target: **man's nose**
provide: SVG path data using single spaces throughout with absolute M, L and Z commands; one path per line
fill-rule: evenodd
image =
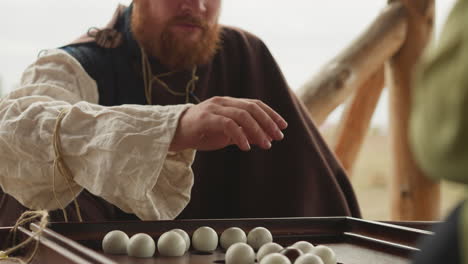
M 189 11 L 203 13 L 206 11 L 206 5 L 208 0 L 182 0 L 182 5 L 181 7 L 183 11 Z

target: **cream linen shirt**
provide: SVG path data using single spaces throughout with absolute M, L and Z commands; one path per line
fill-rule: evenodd
M 190 105 L 157 106 L 127 105 L 108 107 L 98 105 L 98 91 L 96 83 L 85 71 L 77 60 L 62 50 L 50 50 L 27 68 L 22 77 L 19 89 L 12 92 L 0 101 L 0 185 L 5 192 L 11 195 L 27 208 L 53 210 L 60 207 L 53 194 L 53 164 L 55 157 L 52 141 L 55 123 L 58 115 L 64 109 L 70 109 L 62 121 L 60 135 L 64 157 L 73 174 L 72 193 L 69 189 L 64 177 L 57 172 L 55 182 L 55 190 L 61 203 L 67 206 L 84 188 L 92 193 L 103 198 L 128 213 L 133 213 L 144 220 L 174 219 L 188 203 L 193 182 L 193 174 L 191 167 L 195 154 L 194 149 L 173 153 L 168 150 L 176 129 L 180 116 Z

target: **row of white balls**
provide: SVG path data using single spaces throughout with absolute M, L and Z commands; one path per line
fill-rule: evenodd
M 270 231 L 263 227 L 258 227 L 251 230 L 248 235 L 241 229 L 237 227 L 232 227 L 225 230 L 221 235 L 218 242 L 218 236 L 215 230 L 209 227 L 205 226 L 197 229 L 193 234 L 191 240 L 188 234 L 183 229 L 173 229 L 163 234 L 159 237 L 157 245 L 159 253 L 164 256 L 182 256 L 190 247 L 191 241 L 194 249 L 203 252 L 210 252 L 215 251 L 219 243 L 223 249 L 227 249 L 232 245 L 240 242 L 249 244 L 253 249 L 258 250 L 262 245 L 274 241 Z M 141 233 L 133 235 L 130 239 L 123 231 L 115 230 L 106 234 L 102 242 L 102 248 L 105 253 L 114 254 L 126 254 L 137 257 L 153 257 L 156 247 L 154 241 L 149 235 Z
M 226 264 L 253 264 L 256 258 L 260 264 L 292 264 L 290 263 L 299 264 L 337 264 L 337 259 L 335 253 L 331 248 L 320 245 L 316 247 L 306 241 L 299 241 L 288 248 L 293 248 L 297 251 L 300 252 L 298 258 L 291 259 L 279 252 L 283 252 L 284 248 L 279 244 L 271 242 L 264 245 L 260 248 L 256 254 L 251 246 L 245 243 L 237 243 L 228 248 L 226 255 Z
M 144 258 L 149 258 L 154 255 L 156 247 L 155 243 L 152 237 L 147 234 L 141 233 L 136 234 L 129 238 L 127 234 L 119 230 L 115 230 L 106 234 L 102 241 L 102 248 L 105 253 L 112 254 L 126 254 L 130 256 Z M 189 243 L 190 241 L 185 231 L 179 229 L 175 229 L 165 233 L 158 239 L 158 249 L 162 254 L 168 252 L 178 252 L 182 251 L 182 256 L 188 248 L 184 234 L 186 235 Z M 172 243 L 171 248 L 164 245 L 169 243 Z

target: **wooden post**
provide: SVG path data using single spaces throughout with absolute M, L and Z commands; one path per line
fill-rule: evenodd
M 438 219 L 440 211 L 440 186 L 427 178 L 416 164 L 410 150 L 408 140 L 408 124 L 411 105 L 411 84 L 415 66 L 423 51 L 432 36 L 434 13 L 434 0 L 400 0 L 407 9 L 407 38 L 402 48 L 391 60 L 388 65 L 389 72 L 392 76 L 390 90 L 390 115 L 391 143 L 393 150 L 394 170 L 392 190 L 392 220 L 433 220 Z
M 321 69 L 319 73 L 298 90 L 298 96 L 304 103 L 315 122 L 320 125 L 326 118 L 337 106 L 341 104 L 378 70 L 382 65 L 400 49 L 405 39 L 406 33 L 406 18 L 404 6 L 398 1 L 387 6 L 366 31 L 339 55 Z
M 370 122 L 376 107 L 384 86 L 385 76 L 383 64 L 378 71 L 357 90 L 353 97 L 353 99 L 348 105 L 344 113 L 339 127 L 337 131 L 335 145 L 334 147 L 335 153 L 349 175 L 351 175 L 352 169 L 368 130 Z

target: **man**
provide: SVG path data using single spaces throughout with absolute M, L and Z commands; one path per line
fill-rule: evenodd
M 151 104 L 175 108 L 200 101 L 200 107 L 209 102 L 216 103 L 206 107 L 211 113 L 229 117 L 240 116 L 244 123 L 233 126 L 226 131 L 245 129 L 252 131 L 234 141 L 239 147 L 231 146 L 215 151 L 213 146 L 207 147 L 189 146 L 199 149 L 192 167 L 195 175 L 192 189 L 183 172 L 175 168 L 177 163 L 190 164 L 190 156 L 185 148 L 191 144 L 174 148 L 181 151 L 161 169 L 154 165 L 163 175 L 171 175 L 155 183 L 142 180 L 141 184 L 166 190 L 154 201 L 167 201 L 156 206 L 167 213 L 147 215 L 143 209 L 128 206 L 122 199 L 145 198 L 134 188 L 128 192 L 121 188 L 130 180 L 114 181 L 134 174 L 149 173 L 152 156 L 166 156 L 167 149 L 159 148 L 139 159 L 128 161 L 127 156 L 141 157 L 139 150 L 111 145 L 113 151 L 106 153 L 109 143 L 91 150 L 73 151 L 73 142 L 63 147 L 66 162 L 74 173 L 74 182 L 86 189 L 77 198 L 82 210 L 90 212 L 85 220 L 149 219 L 186 218 L 272 217 L 301 216 L 361 215 L 351 186 L 343 170 L 329 150 L 302 106 L 288 87 L 278 67 L 265 45 L 256 37 L 242 30 L 219 26 L 218 21 L 221 5 L 221 0 L 135 0 L 130 8 L 120 8 L 105 30 L 92 30 L 84 37 L 70 45 L 42 56 L 25 74 L 22 82 L 33 86 L 41 77 L 41 67 L 45 64 L 55 64 L 49 67 L 63 69 L 53 75 L 65 80 L 53 84 L 54 88 L 66 85 L 82 98 L 74 98 L 73 104 L 84 104 L 80 100 L 97 103 L 101 106 L 92 105 L 86 114 L 78 113 L 77 120 L 90 116 L 97 117 L 97 121 L 80 122 L 83 126 L 71 128 L 74 124 L 67 121 L 74 112 L 65 113 L 60 132 L 70 135 L 70 141 L 82 137 L 92 143 L 111 131 L 78 132 L 89 130 L 88 126 L 103 125 L 103 130 L 139 127 L 143 124 L 119 123 L 120 118 L 111 118 L 115 107 L 138 112 L 144 105 Z M 260 117 L 270 112 L 270 126 L 257 119 L 257 124 L 226 102 L 231 97 L 249 98 L 263 101 L 243 101 L 243 109 L 255 110 Z M 117 167 L 102 161 L 93 167 L 96 162 L 91 157 L 104 157 L 121 157 L 125 159 Z M 279 130 L 287 125 L 265 105 L 270 106 L 288 121 L 285 139 L 270 149 L 272 140 L 280 140 L 283 136 Z M 90 186 L 88 174 L 109 180 L 108 185 Z M 168 203 L 175 200 L 184 200 L 191 200 L 182 212 L 183 203 Z M 110 196 L 100 192 L 105 188 L 118 190 Z M 109 118 L 100 122 L 99 112 L 108 110 L 112 112 L 103 114 Z M 169 113 L 172 121 L 167 123 L 172 127 L 179 116 Z M 30 89 L 28 96 L 49 92 Z M 11 196 L 4 196 L 10 206 L 15 202 Z M 115 144 L 122 142 L 117 131 L 116 140 L 110 140 Z M 248 141 L 264 149 L 250 148 Z M 219 141 L 205 136 L 201 140 Z M 203 115 L 197 120 L 204 120 L 210 117 Z M 9 194 L 7 186 L 3 183 L 2 188 Z M 54 99 L 61 99 L 59 94 L 54 93 Z M 224 140 L 216 146 L 228 145 Z M 226 110 L 235 110 L 235 115 Z
M 416 76 L 415 87 L 413 94 L 413 107 L 410 122 L 410 140 L 416 160 L 430 178 L 436 180 L 446 180 L 468 185 L 468 150 L 467 146 L 468 124 L 468 30 L 468 0 L 457 0 L 445 24 L 439 40 L 428 48 L 423 57 Z M 415 258 L 414 263 L 423 263 L 427 264 L 438 263 L 468 263 L 468 204 L 465 199 L 450 214 L 445 221 L 436 227 L 434 236 L 422 243 L 421 250 Z

